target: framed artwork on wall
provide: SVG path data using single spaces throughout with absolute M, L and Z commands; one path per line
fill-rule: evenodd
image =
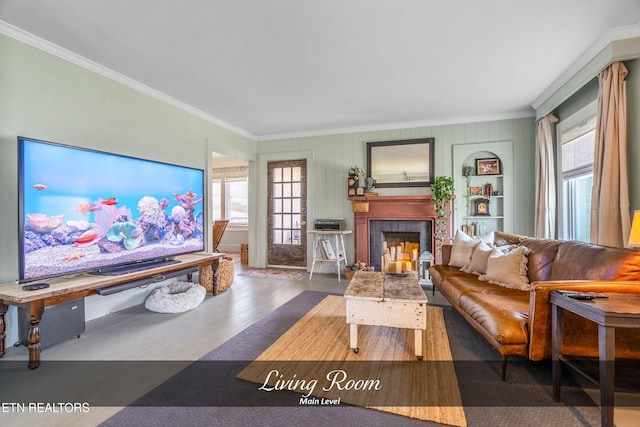
M 500 160 L 499 158 L 481 158 L 476 160 L 476 175 L 498 175 L 502 174 Z

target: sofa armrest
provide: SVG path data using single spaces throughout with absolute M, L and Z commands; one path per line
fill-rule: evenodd
M 529 315 L 529 359 L 534 360 L 550 359 L 551 355 L 551 339 L 552 335 L 550 293 L 557 290 L 566 289 L 583 292 L 607 292 L 640 294 L 640 282 L 635 281 L 623 282 L 597 280 L 577 281 L 556 281 L 532 282 L 531 289 Z
M 441 248 L 442 261 L 442 265 L 448 265 L 449 263 L 451 254 L 452 246 L 451 244 L 443 244 Z

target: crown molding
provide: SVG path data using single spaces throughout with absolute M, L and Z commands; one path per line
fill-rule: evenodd
M 418 121 L 391 123 L 353 127 L 349 127 L 298 132 L 264 135 L 258 136 L 258 141 L 299 138 L 331 135 L 368 132 L 415 128 L 439 126 L 492 121 L 507 120 L 536 117 L 533 111 L 517 112 L 492 115 L 450 118 Z
M 618 40 L 623 40 L 640 36 L 640 21 L 632 25 L 617 27 L 608 30 L 581 55 L 559 76 L 531 105 L 535 111 L 567 83 L 574 76 L 602 51 L 612 43 Z
M 237 127 L 166 94 L 118 72 L 95 62 L 33 34 L 25 31 L 4 21 L 0 20 L 0 33 L 55 56 L 119 83 L 131 88 L 139 92 L 152 97 L 160 101 L 175 107 L 225 129 L 250 139 L 256 142 L 257 138 L 254 134 Z

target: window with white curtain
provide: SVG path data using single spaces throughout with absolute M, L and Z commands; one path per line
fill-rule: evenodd
M 212 180 L 211 191 L 211 199 L 213 220 L 228 219 L 230 226 L 248 226 L 248 177 L 246 173 L 238 175 L 238 168 L 234 168 L 226 174 L 224 169 L 219 169 Z
M 560 178 L 558 184 L 560 221 L 559 226 L 560 238 L 566 240 L 576 240 L 588 242 L 590 238 L 590 222 L 591 194 L 593 179 L 594 149 L 595 143 L 595 130 L 597 115 L 597 104 L 593 102 L 564 120 L 558 123 L 557 130 L 560 147 L 558 151 L 558 168 Z

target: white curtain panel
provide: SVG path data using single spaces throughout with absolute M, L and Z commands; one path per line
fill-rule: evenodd
M 556 189 L 553 132 L 552 133 L 553 125 L 559 121 L 553 114 L 549 114 L 538 121 L 536 129 L 536 147 L 535 156 L 536 178 L 536 187 L 534 236 L 538 238 L 556 238 Z

